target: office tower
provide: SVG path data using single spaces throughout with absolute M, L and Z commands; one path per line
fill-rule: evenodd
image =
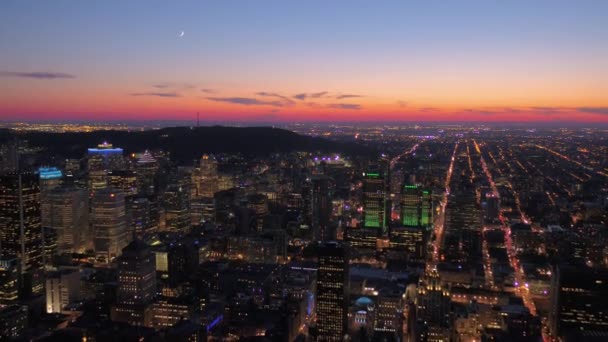
M 164 206 L 165 212 L 166 230 L 178 232 L 186 232 L 190 230 L 191 224 L 189 209 L 189 194 L 187 190 L 177 184 L 173 184 L 168 187 L 164 194 Z
M 101 143 L 95 148 L 88 148 L 88 154 L 89 158 L 96 157 L 100 157 L 101 164 L 99 165 L 102 169 L 109 170 L 121 169 L 124 167 L 123 150 L 122 148 L 113 147 L 113 145 L 106 142 Z
M 401 224 L 406 227 L 419 227 L 429 229 L 432 227 L 433 210 L 432 201 L 432 196 L 431 191 L 422 188 L 418 185 L 405 185 L 402 192 L 401 201 Z
M 418 294 L 416 300 L 417 308 L 416 317 L 420 320 L 426 322 L 427 327 L 447 327 L 449 323 L 450 303 L 450 293 L 449 289 L 441 280 L 437 270 L 433 269 L 423 275 L 420 279 L 418 289 Z
M 0 176 L 0 246 L 1 254 L 7 256 L 14 256 L 19 258 L 22 277 L 21 289 L 24 296 L 32 294 L 41 294 L 43 290 L 42 272 L 43 258 L 43 240 L 41 223 L 39 182 L 38 175 L 31 173 L 11 173 Z
M 426 254 L 426 248 L 428 236 L 428 233 L 425 228 L 419 227 L 411 227 L 398 226 L 390 228 L 389 237 L 389 245 L 393 255 L 398 259 L 407 259 L 408 261 L 419 262 L 424 262 Z
M 332 197 L 330 185 L 330 177 L 321 175 L 311 177 L 312 196 L 311 201 L 312 217 L 311 215 L 312 223 L 312 228 L 315 239 L 323 241 L 335 239 L 335 234 L 331 234 L 329 225 L 332 212 Z
M 61 184 L 61 180 L 63 175 L 61 171 L 55 167 L 45 167 L 38 169 L 40 185 L 40 191 L 43 196 L 49 191 L 57 187 Z
M 66 307 L 80 299 L 81 283 L 80 274 L 78 270 L 72 269 L 66 269 L 48 273 L 46 277 L 46 284 L 45 288 L 46 292 L 46 313 L 62 313 Z
M 200 162 L 199 171 L 200 169 L 200 181 L 199 185 L 200 191 L 200 196 L 210 198 L 214 197 L 215 192 L 219 191 L 218 176 L 218 163 L 214 156 L 205 154 L 201 157 Z
M 89 224 L 89 201 L 87 191 L 71 187 L 60 187 L 50 191 L 43 197 L 41 210 L 42 212 L 42 226 L 56 231 L 58 253 L 65 253 L 82 252 L 86 249 L 92 247 L 86 243 L 92 237 L 90 233 Z
M 131 170 L 112 170 L 107 172 L 107 178 L 108 186 L 122 191 L 126 196 L 132 196 L 138 193 L 137 181 L 137 176 L 135 171 Z
M 403 312 L 402 293 L 398 289 L 380 289 L 377 301 L 376 312 L 374 318 L 374 330 L 377 334 L 392 337 L 392 340 L 399 336 L 401 336 L 403 320 Z
M 150 305 L 156 294 L 156 274 L 155 257 L 148 245 L 140 240 L 134 240 L 122 250 L 122 254 L 118 259 L 118 278 L 117 301 L 116 305 L 112 308 L 111 319 L 114 321 L 126 322 L 132 325 L 152 326 L 152 311 Z
M 95 191 L 107 187 L 107 174 L 108 170 L 121 169 L 124 165 L 123 156 L 122 158 L 123 150 L 120 148 L 114 148 L 111 144 L 105 143 L 100 144 L 95 148 L 88 148 L 88 160 L 87 169 L 89 176 L 89 180 L 88 185 L 91 190 Z
M 608 270 L 599 268 L 594 269 L 582 266 L 560 266 L 553 268 L 551 283 L 551 308 L 549 318 L 549 325 L 552 335 L 565 341 L 583 341 L 594 336 L 607 336 L 608 330 Z
M 154 216 L 153 205 L 149 199 L 145 197 L 135 197 L 129 204 L 129 210 L 131 218 L 131 224 L 130 231 L 134 233 L 137 238 L 143 239 L 144 236 L 155 233 L 157 231 L 158 225 L 157 221 Z
M 144 194 L 150 195 L 155 193 L 155 180 L 158 169 L 158 164 L 157 160 L 153 157 L 149 151 L 145 151 L 138 159 L 135 167 L 137 176 L 137 184 L 138 192 Z
M 94 246 L 98 260 L 105 262 L 109 262 L 114 258 L 120 255 L 122 248 L 129 243 L 131 237 L 127 233 L 124 194 L 116 189 L 107 188 L 97 191 L 94 195 L 92 201 L 91 218 L 94 235 Z
M 349 297 L 349 271 L 348 248 L 347 246 L 337 242 L 327 242 L 319 245 L 318 252 L 318 264 L 316 294 L 317 299 L 316 310 L 318 337 L 319 341 L 342 341 L 344 336 L 347 332 L 348 326 L 348 320 L 347 316 Z
M 269 214 L 268 199 L 265 195 L 261 194 L 256 194 L 248 196 L 247 207 L 254 215 L 254 228 L 256 232 L 261 232 L 263 229 L 265 216 Z
M 379 173 L 368 172 L 363 174 L 363 226 L 365 228 L 376 228 L 380 234 L 384 233 L 387 225 L 386 218 L 386 187 L 384 177 Z
M 19 261 L 17 258 L 9 256 L 0 256 L 0 305 L 6 305 L 14 303 L 18 300 L 19 290 L 19 278 L 20 272 L 19 268 L 20 266 Z

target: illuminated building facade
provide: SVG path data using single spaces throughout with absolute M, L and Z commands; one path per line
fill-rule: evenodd
M 363 228 L 375 228 L 382 233 L 385 232 L 387 224 L 386 211 L 386 187 L 384 179 L 380 173 L 374 173 L 370 172 L 364 173 L 363 186 Z
M 19 290 L 19 273 L 20 275 L 19 266 L 20 268 L 19 260 L 14 257 L 6 256 L 4 257 L 0 257 L 0 304 L 6 305 L 14 303 L 18 300 Z
M 145 151 L 138 159 L 135 166 L 136 171 L 137 183 L 137 188 L 139 193 L 143 194 L 150 195 L 155 193 L 155 180 L 156 174 L 158 170 L 158 164 L 156 159 L 152 155 L 149 151 Z
M 164 192 L 165 222 L 166 231 L 185 232 L 190 230 L 191 225 L 189 196 L 190 196 L 189 192 L 183 187 L 178 185 L 172 185 Z
M 92 200 L 91 220 L 94 233 L 94 246 L 98 260 L 108 262 L 120 255 L 122 248 L 130 242 L 130 237 L 127 232 L 124 194 L 116 189 L 107 188 L 96 192 Z
M 599 268 L 593 269 L 582 266 L 555 266 L 552 276 L 551 297 L 551 308 L 549 318 L 549 324 L 552 335 L 566 341 L 581 341 L 593 336 L 608 333 L 608 270 Z
M 91 237 L 89 230 L 89 201 L 87 192 L 81 189 L 66 187 L 59 187 L 48 192 L 44 197 L 42 201 L 42 223 L 43 227 L 52 229 L 56 232 L 58 252 L 62 253 L 83 252 L 86 248 L 90 248 L 87 243 Z
M 43 256 L 43 245 L 41 219 L 39 177 L 33 173 L 11 173 L 0 176 L 0 248 L 2 255 L 16 257 L 21 261 L 20 269 L 23 276 L 21 286 L 24 297 L 33 294 L 41 294 L 43 290 L 42 272 Z
M 126 322 L 132 325 L 139 326 L 152 326 L 152 321 L 153 317 L 152 308 L 150 304 L 156 295 L 156 275 L 155 256 L 150 247 L 140 240 L 134 240 L 122 250 L 122 254 L 118 259 L 118 277 L 117 304 L 112 308 L 111 317 L 113 321 Z
M 430 190 L 424 189 L 417 185 L 404 185 L 401 198 L 401 224 L 406 227 L 422 227 L 430 229 L 432 225 L 433 215 L 432 194 Z
M 349 271 L 348 250 L 347 246 L 336 242 L 327 242 L 320 245 L 318 251 L 318 264 L 316 294 L 317 299 L 316 308 L 316 312 L 318 335 L 320 341 L 343 341 L 344 336 L 347 332 L 348 324 L 349 279 Z

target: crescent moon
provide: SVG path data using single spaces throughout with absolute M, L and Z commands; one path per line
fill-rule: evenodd
M 185 32 L 186 31 L 181 31 L 179 35 L 180 38 L 184 36 Z

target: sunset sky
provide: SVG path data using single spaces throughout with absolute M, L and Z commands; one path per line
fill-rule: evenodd
M 2 0 L 0 4 L 0 119 L 157 120 L 191 119 L 200 111 L 202 120 L 251 121 L 546 121 L 608 122 L 608 1 L 464 1 L 268 1 L 262 0 L 222 1 L 54 1 Z

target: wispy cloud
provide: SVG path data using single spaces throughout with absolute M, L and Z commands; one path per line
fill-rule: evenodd
M 408 106 L 408 102 L 406 101 L 399 100 L 401 101 L 397 101 L 397 105 L 401 108 L 404 108 Z
M 217 92 L 216 90 L 208 88 L 205 88 L 201 89 L 201 92 L 209 94 L 213 94 Z
M 337 99 L 342 99 L 355 98 L 359 98 L 364 97 L 363 95 L 351 94 L 341 94 L 343 95 L 338 95 L 334 97 Z
M 304 100 L 310 98 L 320 98 L 325 96 L 329 93 L 326 91 L 320 91 L 322 92 L 308 93 L 300 93 L 293 96 L 293 98 L 300 100 Z
M 132 93 L 129 95 L 134 96 L 153 96 L 157 97 L 176 98 L 181 96 L 177 93 L 173 92 L 144 92 L 140 93 Z
M 604 115 L 608 115 L 608 107 L 580 107 L 576 109 L 581 112 L 588 113 L 599 114 Z
M 23 78 L 44 79 L 50 80 L 53 79 L 71 79 L 76 77 L 71 74 L 66 73 L 50 72 L 28 72 L 0 71 L 0 77 L 19 77 Z
M 257 91 L 256 95 L 265 97 L 269 97 L 278 99 L 284 102 L 289 105 L 295 104 L 295 102 L 286 96 L 277 93 L 262 91 L 258 92 Z
M 207 97 L 207 99 L 212 101 L 229 103 L 243 105 L 265 105 L 279 107 L 283 107 L 285 104 L 281 101 L 265 101 L 254 98 L 244 97 Z
M 341 103 L 337 104 L 330 104 L 326 107 L 330 108 L 337 109 L 358 110 L 361 109 L 361 105 L 357 104 L 346 104 Z

